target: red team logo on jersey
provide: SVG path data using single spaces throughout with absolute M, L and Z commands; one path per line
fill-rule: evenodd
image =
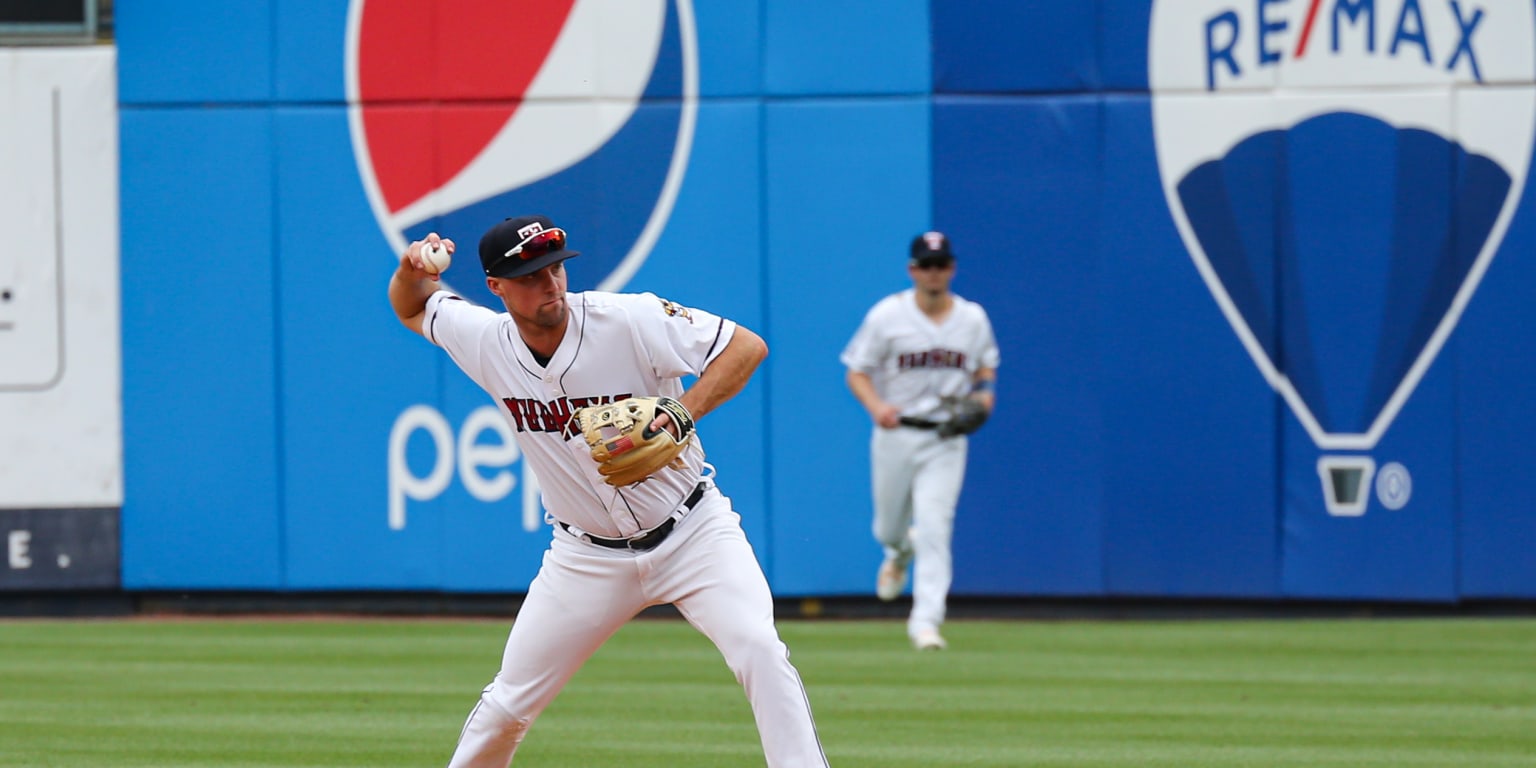
M 573 287 L 620 288 L 646 258 L 668 220 L 687 162 L 696 111 L 697 60 L 690 0 L 543 0 L 539 2 L 400 0 L 352 0 L 348 21 L 347 86 L 353 149 L 376 218 L 395 253 L 431 230 L 456 239 L 463 255 L 471 255 L 483 231 L 507 216 L 542 212 L 573 233 L 573 247 L 583 253 Z M 473 258 L 459 260 L 446 278 L 456 290 L 483 304 L 500 306 L 486 290 Z

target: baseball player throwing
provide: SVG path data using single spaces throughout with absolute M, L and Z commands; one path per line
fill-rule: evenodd
M 908 271 L 915 287 L 883 298 L 869 312 L 842 354 L 848 386 L 874 420 L 871 454 L 874 511 L 873 534 L 886 553 L 877 575 L 877 597 L 894 601 L 906 587 L 908 566 L 915 560 L 912 610 L 907 631 L 916 649 L 938 650 L 947 646 L 940 632 L 953 573 L 951 549 L 954 516 L 966 468 L 967 433 L 980 426 L 993 406 L 999 352 L 987 314 L 981 306 L 949 292 L 956 268 L 948 237 L 938 232 L 925 232 L 911 242 Z
M 453 242 L 432 234 L 408 246 L 390 283 L 388 298 L 402 323 L 446 351 L 456 364 L 498 403 L 542 489 L 553 538 L 509 633 L 499 670 L 464 725 L 450 768 L 507 768 L 530 726 L 577 670 L 613 633 L 647 606 L 670 603 L 718 647 L 749 699 L 769 767 L 827 767 L 801 680 L 776 630 L 769 587 L 729 499 L 718 490 L 692 422 L 739 393 L 768 351 L 761 337 L 729 320 L 645 294 L 568 291 L 564 261 L 579 254 L 567 248 L 567 234 L 542 215 L 503 220 L 485 233 L 478 250 L 488 288 L 505 303 L 505 313 L 473 305 L 437 283 L 439 258 L 424 256 L 423 247 L 454 249 Z M 681 376 L 698 377 L 684 392 Z

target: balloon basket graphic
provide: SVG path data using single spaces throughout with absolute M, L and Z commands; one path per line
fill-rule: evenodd
M 1365 512 L 1369 498 L 1369 490 L 1376 471 L 1375 461 L 1369 456 L 1334 455 L 1320 457 L 1317 464 L 1327 511 L 1330 515 L 1340 517 L 1361 517 Z

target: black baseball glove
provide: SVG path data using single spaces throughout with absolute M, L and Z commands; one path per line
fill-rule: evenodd
M 947 397 L 942 400 L 942 407 L 949 415 L 949 419 L 941 422 L 936 430 L 941 437 L 951 437 L 959 435 L 968 435 L 979 429 L 988 419 L 990 412 L 982 402 L 969 396 Z

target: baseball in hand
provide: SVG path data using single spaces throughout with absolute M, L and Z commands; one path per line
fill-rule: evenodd
M 447 269 L 451 263 L 451 256 L 447 248 L 439 243 L 435 246 L 429 243 L 423 243 L 421 250 L 423 268 L 430 274 L 438 274 Z

